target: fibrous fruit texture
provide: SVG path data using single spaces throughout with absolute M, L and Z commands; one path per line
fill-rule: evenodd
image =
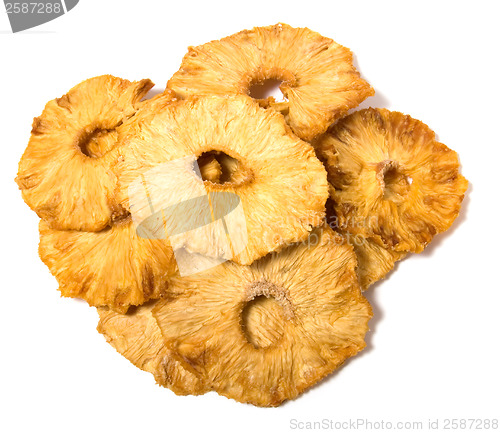
M 459 163 L 457 154 L 435 139 L 435 134 L 425 124 L 406 115 L 384 109 L 366 109 L 354 113 L 335 124 L 329 133 L 315 144 L 318 152 L 326 162 L 334 208 L 340 225 L 345 226 L 348 232 L 372 239 L 381 245 L 398 252 L 421 252 L 437 233 L 447 230 L 458 215 L 468 183 L 459 172 Z
M 240 94 L 249 95 L 252 85 L 271 79 L 282 81 L 280 88 L 285 98 L 285 102 L 276 102 L 272 98 L 261 102 L 265 106 L 274 107 L 285 114 L 289 124 L 296 135 L 307 140 L 324 132 L 330 124 L 347 113 L 349 109 L 355 107 L 374 92 L 370 85 L 360 77 L 352 63 L 352 54 L 350 50 L 323 36 L 306 28 L 292 28 L 285 23 L 243 31 L 231 36 L 196 47 L 190 47 L 182 62 L 180 69 L 168 82 L 168 87 L 184 98 L 189 95 L 233 95 Z
M 340 366 L 347 359 L 365 347 L 364 338 L 372 312 L 369 304 L 361 295 L 355 271 L 356 260 L 351 246 L 339 245 L 340 239 L 328 228 L 314 230 L 308 241 L 268 256 L 247 267 L 226 263 L 194 276 L 173 279 L 170 286 L 180 294 L 168 300 L 159 302 L 153 311 L 167 344 L 184 364 L 194 369 L 214 390 L 227 397 L 261 406 L 273 406 L 293 398 Z M 251 316 L 249 320 L 260 320 L 259 327 L 271 326 L 278 335 L 254 331 L 247 337 L 241 325 L 243 309 L 258 296 L 272 297 L 277 304 L 269 312 L 273 320 L 268 321 L 263 311 L 265 304 Z
M 172 201 L 172 183 L 175 179 L 173 164 L 186 160 L 184 187 L 175 183 L 176 203 L 188 203 L 196 186 L 196 177 L 201 182 L 206 179 L 202 186 L 207 194 L 228 193 L 237 198 L 244 212 L 245 231 L 249 234 L 245 247 L 230 258 L 241 264 L 249 264 L 256 259 L 289 243 L 299 241 L 307 237 L 312 228 L 319 225 L 324 218 L 324 207 L 328 194 L 326 172 L 311 146 L 290 133 L 281 115 L 277 112 L 263 110 L 254 101 L 241 96 L 225 97 L 212 96 L 176 101 L 155 112 L 155 116 L 142 123 L 140 131 L 119 149 L 120 156 L 114 168 L 118 178 L 120 203 L 126 208 L 130 207 L 130 186 L 141 178 L 150 200 L 145 201 L 145 213 L 150 213 L 150 206 L 159 211 Z M 193 252 L 216 256 L 224 249 L 219 243 L 220 237 L 217 226 L 200 221 L 194 227 L 203 227 L 208 231 L 205 239 L 196 234 L 191 236 L 184 221 L 199 218 L 202 214 L 197 206 L 190 204 L 182 214 L 181 221 L 169 221 L 166 233 L 187 233 L 184 237 L 185 248 Z M 197 174 L 192 162 L 199 159 L 201 177 Z M 166 167 L 163 174 L 157 170 L 163 163 Z M 165 212 L 163 218 L 179 217 Z M 228 203 L 220 203 L 223 208 Z M 136 212 L 141 213 L 137 205 Z
M 338 368 L 346 360 L 363 349 L 372 309 L 361 292 L 387 275 L 409 253 L 422 251 L 435 235 L 448 229 L 458 214 L 467 187 L 456 153 L 437 141 L 433 132 L 423 123 L 401 113 L 372 108 L 346 114 L 375 92 L 354 68 L 350 50 L 306 28 L 278 24 L 246 31 L 190 49 L 164 92 L 149 99 L 142 99 L 154 84 L 148 79 L 133 82 L 108 75 L 88 79 L 46 105 L 42 115 L 34 120 L 30 141 L 21 159 L 16 180 L 25 201 L 41 217 L 39 255 L 57 280 L 62 296 L 81 298 L 99 310 L 98 330 L 115 349 L 137 367 L 152 374 L 158 384 L 180 395 L 198 395 L 213 391 L 241 402 L 273 407 L 294 398 Z M 279 81 L 283 102 L 254 91 L 269 80 Z
M 110 168 L 111 163 L 117 158 L 113 151 L 118 140 L 116 128 L 136 113 L 140 100 L 154 84 L 149 80 L 134 82 L 107 75 L 87 80 L 74 87 L 67 94 L 48 103 L 40 117 L 34 119 L 30 142 L 20 161 L 18 175 L 16 180 L 28 205 L 53 228 L 93 231 L 99 231 L 109 225 L 113 217 L 120 216 L 122 211 L 114 199 L 116 179 Z
M 100 319 L 97 329 L 118 352 L 139 368 L 152 374 L 159 385 L 169 388 L 179 395 L 202 394 L 208 390 L 199 377 L 183 367 L 181 363 L 175 360 L 170 351 L 165 345 L 159 328 L 152 314 L 153 303 L 147 303 L 126 314 L 122 314 L 102 307 L 98 309 Z
M 59 283 L 61 294 L 67 297 L 76 297 L 84 299 L 92 306 L 108 306 L 118 311 L 124 312 L 132 305 L 140 305 L 146 301 L 158 298 L 166 292 L 168 276 L 175 272 L 175 262 L 171 248 L 165 240 L 157 239 L 145 239 L 138 236 L 135 225 L 129 218 L 124 221 L 100 232 L 62 231 L 51 229 L 46 222 L 40 221 L 40 236 L 39 253 L 42 260 L 48 267 Z
M 365 290 L 374 283 L 384 278 L 394 267 L 396 262 L 404 258 L 407 253 L 393 250 L 380 245 L 372 240 L 364 238 L 360 238 L 353 245 L 358 262 L 357 273 L 362 290 Z
M 400 252 L 379 244 L 371 238 L 367 238 L 357 233 L 351 233 L 348 229 L 347 225 L 341 225 L 338 218 L 335 214 L 333 201 L 330 197 L 327 202 L 326 209 L 328 225 L 339 234 L 344 243 L 353 246 L 357 259 L 358 264 L 356 270 L 361 288 L 363 291 L 367 289 L 376 282 L 384 278 L 394 267 L 397 261 L 401 260 L 407 256 L 408 252 Z M 364 221 L 358 221 L 358 224 L 364 224 Z

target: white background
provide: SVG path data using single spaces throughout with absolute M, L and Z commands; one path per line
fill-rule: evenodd
M 289 432 L 292 418 L 301 421 L 368 419 L 372 421 L 424 421 L 439 418 L 442 426 L 445 418 L 500 418 L 499 328 L 500 314 L 498 199 L 499 139 L 499 41 L 496 2 L 391 2 L 305 1 L 301 3 L 261 1 L 247 2 L 223 2 L 83 0 L 70 13 L 52 22 L 19 34 L 11 34 L 5 12 L 0 4 L 1 92 L 0 117 L 2 208 L 2 282 L 0 324 L 0 430 L 7 432 L 119 431 L 124 432 L 224 431 Z M 105 343 L 104 338 L 96 332 L 97 313 L 83 302 L 59 297 L 56 282 L 37 256 L 37 216 L 25 205 L 14 181 L 18 161 L 29 139 L 32 118 L 40 114 L 46 102 L 61 95 L 85 78 L 107 73 L 130 79 L 151 78 L 160 90 L 177 69 L 188 45 L 197 45 L 253 26 L 273 24 L 280 21 L 296 26 L 306 26 L 354 50 L 360 71 L 378 92 L 362 106 L 382 106 L 405 112 L 423 121 L 436 131 L 440 140 L 460 154 L 464 174 L 471 182 L 460 217 L 448 233 L 438 236 L 424 253 L 404 260 L 390 276 L 367 293 L 375 312 L 366 350 L 331 377 L 296 400 L 276 409 L 262 409 L 234 402 L 214 393 L 199 397 L 180 397 L 155 385 L 152 376 L 137 369 Z

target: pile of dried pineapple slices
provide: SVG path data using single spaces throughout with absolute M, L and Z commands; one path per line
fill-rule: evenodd
M 435 140 L 435 135 L 425 124 L 401 113 L 373 108 L 347 113 L 375 92 L 354 68 L 350 50 L 306 28 L 278 24 L 246 31 L 190 49 L 163 93 L 151 99 L 143 99 L 154 84 L 148 80 L 134 82 L 111 76 L 99 76 L 78 84 L 64 96 L 49 102 L 34 123 L 29 144 L 20 162 L 16 180 L 26 203 L 41 217 L 39 254 L 58 282 L 62 296 L 83 298 L 100 312 L 99 330 L 116 350 L 140 368 L 153 374 L 157 383 L 181 395 L 201 394 L 214 390 L 227 397 L 259 406 L 275 406 L 294 398 L 339 367 L 348 358 L 362 350 L 372 310 L 361 292 L 383 277 L 408 253 L 420 253 L 437 233 L 447 230 L 458 215 L 467 185 L 456 153 Z M 251 98 L 251 89 L 269 80 L 278 80 L 285 100 Z

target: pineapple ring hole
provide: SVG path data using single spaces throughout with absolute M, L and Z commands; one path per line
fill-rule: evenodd
M 397 202 L 404 198 L 408 193 L 413 180 L 410 176 L 406 175 L 400 168 L 399 164 L 395 161 L 384 161 L 378 165 L 378 176 L 380 177 L 383 190 L 383 199 Z
M 77 147 L 84 156 L 91 158 L 97 158 L 101 157 L 114 147 L 117 141 L 118 135 L 115 129 L 106 129 L 97 127 L 90 131 L 85 131 L 77 142 Z
M 210 151 L 202 153 L 197 159 L 197 162 L 201 177 L 203 181 L 208 181 L 215 184 L 235 184 L 240 183 L 242 171 L 240 162 L 235 158 L 232 157 L 221 151 Z
M 250 85 L 248 93 L 251 98 L 259 100 L 264 100 L 270 97 L 274 98 L 276 102 L 285 102 L 287 99 L 281 90 L 280 87 L 283 82 L 283 80 L 273 78 L 269 78 L 262 81 L 253 81 Z
M 247 303 L 243 309 L 241 315 L 241 327 L 246 340 L 257 349 L 262 349 L 277 345 L 284 335 L 284 310 L 282 305 L 273 297 L 269 297 L 265 295 L 259 295 Z

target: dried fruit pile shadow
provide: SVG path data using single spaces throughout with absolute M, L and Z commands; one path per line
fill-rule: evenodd
M 434 133 L 423 123 L 399 112 L 373 108 L 347 113 L 375 92 L 352 65 L 352 52 L 343 46 L 308 29 L 279 25 L 251 29 L 189 50 L 164 92 L 151 99 L 143 99 L 153 84 L 148 79 L 134 82 L 106 75 L 83 81 L 62 97 L 49 102 L 40 117 L 34 120 L 30 142 L 19 164 L 17 181 L 25 201 L 41 217 L 39 255 L 58 281 L 62 296 L 81 298 L 97 308 L 100 318 L 98 329 L 117 351 L 142 370 L 152 373 L 158 383 L 180 395 L 213 392 L 259 406 L 276 406 L 297 396 L 341 366 L 343 362 L 363 349 L 372 311 L 362 292 L 385 275 L 409 253 L 420 253 L 436 235 L 448 229 L 458 215 L 467 185 L 456 153 L 435 139 Z M 269 80 L 280 80 L 284 100 L 251 98 L 251 89 Z

